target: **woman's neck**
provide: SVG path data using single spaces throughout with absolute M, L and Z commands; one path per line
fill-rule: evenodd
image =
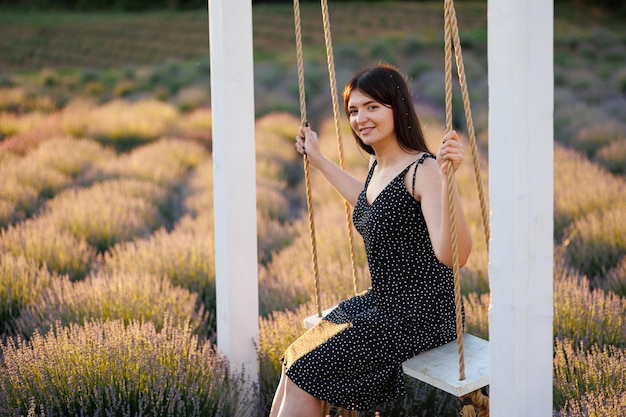
M 380 169 L 395 168 L 400 165 L 413 161 L 420 152 L 416 151 L 408 151 L 395 144 L 398 146 L 387 146 L 382 149 L 374 149 L 377 163 L 377 165 Z

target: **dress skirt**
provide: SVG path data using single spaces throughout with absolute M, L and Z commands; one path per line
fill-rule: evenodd
M 364 293 L 342 302 L 324 318 L 291 345 L 286 351 L 283 358 L 287 376 L 301 388 L 317 398 L 346 409 L 366 410 L 405 394 L 402 366 L 402 362 L 425 350 L 438 346 L 455 338 L 454 328 L 441 332 L 434 331 L 426 325 L 421 325 L 415 316 L 397 316 L 374 305 L 372 294 L 369 290 Z

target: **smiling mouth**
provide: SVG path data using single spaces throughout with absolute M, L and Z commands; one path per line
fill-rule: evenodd
M 373 127 L 366 127 L 368 128 L 364 128 L 360 129 L 360 133 L 363 135 L 365 135 L 369 133 L 373 130 Z

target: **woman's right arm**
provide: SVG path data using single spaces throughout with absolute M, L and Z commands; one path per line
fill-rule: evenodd
M 356 203 L 357 199 L 363 188 L 364 184 L 325 156 L 321 152 L 316 132 L 311 129 L 310 125 L 306 124 L 301 127 L 296 138 L 296 150 L 300 153 L 306 153 L 309 163 L 316 168 L 343 197 L 353 207 Z

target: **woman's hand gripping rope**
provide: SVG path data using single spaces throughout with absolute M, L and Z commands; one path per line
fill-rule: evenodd
M 465 156 L 465 151 L 463 143 L 459 139 L 457 132 L 453 130 L 451 130 L 444 135 L 443 140 L 437 152 L 437 160 L 441 171 L 444 176 L 447 176 L 448 160 L 451 162 L 455 173 L 460 166 Z
M 309 161 L 313 166 L 318 166 L 317 162 L 319 162 L 322 157 L 321 151 L 319 145 L 317 133 L 311 129 L 310 123 L 305 122 L 304 126 L 301 126 L 295 139 L 295 147 L 297 152 L 303 155 L 306 155 Z

